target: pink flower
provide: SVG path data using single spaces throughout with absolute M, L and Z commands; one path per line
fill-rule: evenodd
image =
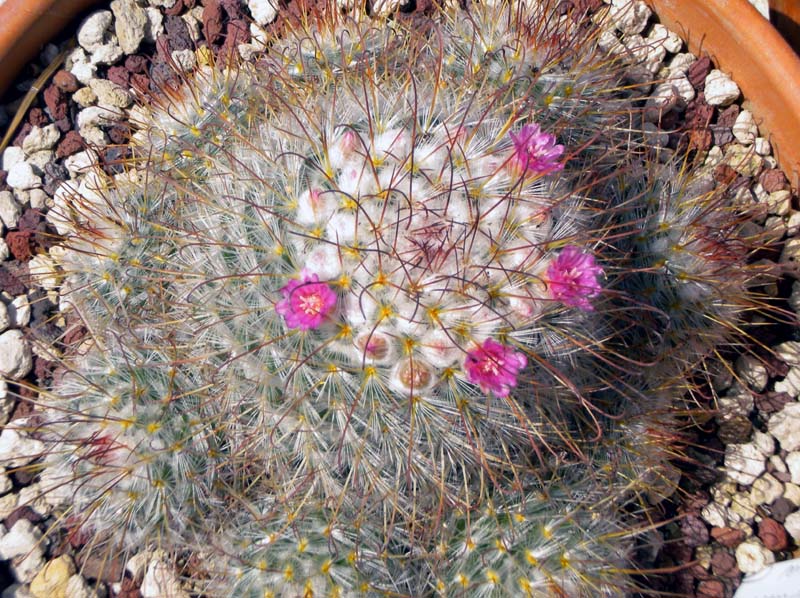
M 577 307 L 590 312 L 593 308 L 588 299 L 597 296 L 601 289 L 598 278 L 603 272 L 602 268 L 595 264 L 594 256 L 589 253 L 582 253 L 578 247 L 570 245 L 565 247 L 556 259 L 552 261 L 547 270 L 547 280 L 549 292 L 552 298 L 570 306 Z
M 317 274 L 313 274 L 304 269 L 300 273 L 301 280 L 293 279 L 280 290 L 284 298 L 276 304 L 275 308 L 277 313 L 283 316 L 288 327 L 306 330 L 318 327 L 322 322 L 324 318 L 335 306 L 337 299 L 335 292 L 325 283 L 320 283 Z
M 511 348 L 488 338 L 479 346 L 468 352 L 464 366 L 468 381 L 479 386 L 484 393 L 492 392 L 498 397 L 503 398 L 509 395 L 511 387 L 516 386 L 518 372 L 527 365 L 527 359 L 524 354 L 515 351 Z
M 514 146 L 514 151 L 511 161 L 512 165 L 523 173 L 530 171 L 534 174 L 543 174 L 563 169 L 563 165 L 557 161 L 564 152 L 564 145 L 555 145 L 556 137 L 548 133 L 542 131 L 538 124 L 526 124 L 517 134 L 509 133 Z

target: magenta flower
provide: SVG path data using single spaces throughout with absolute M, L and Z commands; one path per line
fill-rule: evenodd
M 594 310 L 589 299 L 598 295 L 601 289 L 598 278 L 603 272 L 602 268 L 595 264 L 594 256 L 589 253 L 583 253 L 578 247 L 570 245 L 565 247 L 556 259 L 552 261 L 547 270 L 547 280 L 549 292 L 552 298 L 572 307 L 577 307 L 587 311 Z
M 317 274 L 313 274 L 304 269 L 300 273 L 300 280 L 293 279 L 280 290 L 284 298 L 275 305 L 276 312 L 284 317 L 286 324 L 289 328 L 298 328 L 305 330 L 316 328 L 321 324 L 324 318 L 335 306 L 337 299 L 335 292 L 325 283 L 320 283 Z
M 563 169 L 563 165 L 558 160 L 564 152 L 564 145 L 555 144 L 556 136 L 542 131 L 538 124 L 526 124 L 517 134 L 509 133 L 514 146 L 514 152 L 511 159 L 512 166 L 524 173 L 529 171 L 535 174 L 543 174 Z
M 516 386 L 518 372 L 527 365 L 527 359 L 525 355 L 488 337 L 480 346 L 468 352 L 464 366 L 468 381 L 479 386 L 484 393 L 492 392 L 498 397 L 503 398 L 509 395 L 511 387 Z

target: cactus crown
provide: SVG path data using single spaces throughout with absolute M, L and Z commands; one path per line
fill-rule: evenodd
M 747 297 L 745 252 L 726 251 L 742 240 L 735 219 L 714 194 L 671 179 L 674 167 L 639 168 L 648 151 L 631 133 L 634 97 L 623 81 L 624 65 L 596 48 L 596 31 L 544 1 L 438 9 L 426 20 L 378 22 L 330 15 L 288 26 L 253 63 L 199 69 L 185 85 L 149 106 L 134 141 L 134 160 L 117 177 L 89 176 L 57 223 L 66 236 L 64 303 L 80 315 L 91 335 L 49 394 L 54 414 L 41 429 L 54 445 L 45 470 L 56 486 L 69 485 L 79 526 L 114 544 L 210 554 L 194 579 L 210 593 L 240 596 L 395 594 L 484 596 L 611 593 L 629 585 L 625 506 L 638 491 L 635 451 L 648 451 L 647 466 L 665 468 L 665 448 L 647 434 L 683 386 L 677 380 L 732 328 L 740 308 L 730 297 Z M 636 432 L 643 441 L 610 448 L 622 435 Z M 678 357 L 675 346 L 699 335 L 702 340 Z

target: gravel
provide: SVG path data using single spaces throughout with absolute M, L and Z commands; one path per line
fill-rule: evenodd
M 276 0 L 112 0 L 109 10 L 93 11 L 78 28 L 78 45 L 43 90 L 0 162 L 0 218 L 4 237 L 0 241 L 0 372 L 10 380 L 0 383 L 0 423 L 29 416 L 31 392 L 18 382 L 36 383 L 52 375 L 48 360 L 35 352 L 23 332 L 48 327 L 63 335 L 79 333 L 79 326 L 56 316 L 58 273 L 50 254 L 49 234 L 59 229 L 58 210 L 72 187 L 85 192 L 92 183 L 83 173 L 97 158 L 109 168 L 129 137 L 124 121 L 129 117 L 135 93 L 152 91 L 175 77 L 170 62 L 187 72 L 209 57 L 195 48 L 206 45 L 216 55 L 237 51 L 246 59 L 256 50 L 264 29 L 280 15 Z M 769 563 L 790 558 L 800 543 L 800 340 L 789 326 L 769 328 L 759 346 L 743 347 L 740 354 L 726 353 L 709 376 L 709 396 L 701 406 L 717 412 L 702 426 L 685 431 L 690 459 L 683 466 L 682 489 L 665 508 L 664 520 L 675 514 L 677 521 L 660 527 L 665 542 L 654 566 L 680 566 L 674 575 L 654 576 L 654 586 L 700 598 L 731 597 L 744 573 L 757 572 Z M 754 219 L 776 243 L 762 258 L 779 261 L 789 276 L 770 285 L 777 304 L 796 313 L 800 306 L 800 271 L 800 224 L 796 201 L 750 111 L 742 108 L 739 86 L 707 58 L 687 54 L 679 37 L 654 21 L 651 11 L 642 0 L 607 0 L 617 31 L 604 34 L 600 41 L 611 51 L 632 53 L 642 61 L 641 81 L 656 75 L 659 80 L 646 104 L 644 133 L 667 154 L 688 148 L 743 205 L 753 204 Z M 159 554 L 143 554 L 128 563 L 133 569 L 123 578 L 120 563 L 73 562 L 70 552 L 58 554 L 41 537 L 52 506 L 37 500 L 42 486 L 21 471 L 5 474 L 0 467 L 0 557 L 10 561 L 10 571 L 20 585 L 11 586 L 11 596 L 90 598 L 97 583 L 114 598 L 184 595 L 173 570 Z M 36 441 L 7 428 L 0 435 L 0 459 L 8 458 L 10 467 L 22 465 L 15 455 L 37 453 Z M 391 12 L 399 1 L 375 2 L 375 12 Z M 597 7 L 601 0 L 574 0 L 582 6 Z M 52 57 L 59 48 L 49 47 L 44 57 Z M 4 108 L 13 115 L 17 101 Z

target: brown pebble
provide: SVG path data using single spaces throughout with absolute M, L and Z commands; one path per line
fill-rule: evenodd
M 227 14 L 229 20 L 243 20 L 246 18 L 242 8 L 243 2 L 240 0 L 219 0 L 219 2 Z
M 793 399 L 787 392 L 781 392 L 769 391 L 764 394 L 755 395 L 754 399 L 756 408 L 763 414 L 771 414 L 779 411 L 787 404 L 793 401 Z
M 189 10 L 193 9 L 196 5 L 196 0 L 183 0 L 183 4 L 186 9 Z
M 130 130 L 128 126 L 117 124 L 108 128 L 107 131 L 108 136 L 111 143 L 119 145 L 127 143 L 130 137 Z
M 761 540 L 766 548 L 771 551 L 776 552 L 786 549 L 788 546 L 788 538 L 787 533 L 783 525 L 771 518 L 763 518 L 758 527 L 758 536 Z
M 697 598 L 725 598 L 725 586 L 720 580 L 703 580 L 698 585 L 696 595 Z
M 688 103 L 684 113 L 685 119 L 685 126 L 688 128 L 705 128 L 710 124 L 714 114 L 714 108 L 706 103 L 704 94 L 701 91 L 696 98 Z
M 714 575 L 720 577 L 736 578 L 741 575 L 735 558 L 728 550 L 722 549 L 718 549 L 713 552 L 711 559 L 711 570 Z
M 782 171 L 778 169 L 765 169 L 759 177 L 759 181 L 766 192 L 771 193 L 776 191 L 788 189 L 789 185 L 786 177 Z
M 115 598 L 140 598 L 142 596 L 137 583 L 129 577 L 126 577 L 122 580 L 120 589 Z
M 729 548 L 733 548 L 739 545 L 745 538 L 745 532 L 738 529 L 726 527 L 712 527 L 710 534 L 712 538 L 720 544 Z
M 54 84 L 50 84 L 44 91 L 43 95 L 45 103 L 53 120 L 57 121 L 66 117 L 68 113 L 68 105 L 66 97 L 64 93 L 59 87 Z
M 206 41 L 210 44 L 215 44 L 219 42 L 224 30 L 224 22 L 223 11 L 218 0 L 208 0 L 205 4 L 202 15 L 203 31 Z
M 55 120 L 54 123 L 58 129 L 62 133 L 66 133 L 73 128 L 73 124 L 69 116 L 65 116 L 64 118 Z
M 249 29 L 246 22 L 242 20 L 232 20 L 227 24 L 225 41 L 220 51 L 220 55 L 224 58 L 232 55 L 235 61 L 237 54 L 237 49 L 238 45 L 250 42 L 250 36 Z
M 187 22 L 183 19 L 177 16 L 168 16 L 165 20 L 165 27 L 166 35 L 169 41 L 169 46 L 171 52 L 190 49 L 194 50 L 194 43 L 189 32 Z
M 689 66 L 686 76 L 694 88 L 699 91 L 704 91 L 705 79 L 711 70 L 712 65 L 709 56 L 703 56 Z

